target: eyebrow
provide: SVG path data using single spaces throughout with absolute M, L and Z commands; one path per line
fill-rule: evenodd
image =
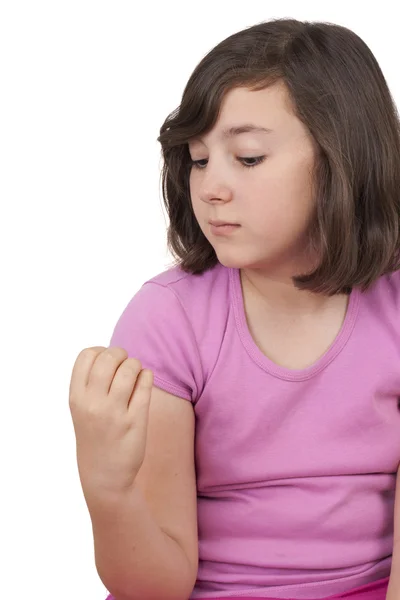
M 268 134 L 274 131 L 270 129 L 250 124 L 245 124 L 243 125 L 229 128 L 222 131 L 222 137 L 231 137 L 245 133 L 264 133 Z
M 221 134 L 222 138 L 231 138 L 238 135 L 245 133 L 259 133 L 268 134 L 273 133 L 272 129 L 262 127 L 251 124 L 245 124 L 238 126 L 234 126 L 223 130 Z M 195 136 L 189 141 L 202 141 L 202 136 Z

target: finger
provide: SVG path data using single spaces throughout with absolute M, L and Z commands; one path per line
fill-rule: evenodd
M 136 383 L 142 368 L 142 366 L 139 360 L 131 357 L 125 360 L 124 360 L 117 370 L 114 376 L 109 389 L 108 396 L 112 397 L 112 401 L 115 405 L 119 405 L 125 413 L 128 407 L 129 401 L 135 388 Z
M 151 395 L 154 379 L 152 371 L 148 369 L 143 369 L 140 374 L 137 380 L 136 385 L 129 400 L 128 409 L 129 414 L 132 416 L 132 422 L 134 422 L 139 434 L 145 436 L 147 432 L 150 405 L 151 401 Z
M 78 355 L 73 366 L 69 388 L 69 394 L 70 400 L 81 396 L 84 392 L 88 383 L 90 371 L 97 357 L 105 348 L 101 346 L 92 347 L 83 349 Z
M 101 353 L 97 354 L 96 358 L 89 372 L 87 387 L 88 392 L 96 397 L 106 397 L 110 391 L 113 379 L 121 366 L 127 358 L 128 354 L 126 350 L 120 347 L 109 347 L 104 349 Z

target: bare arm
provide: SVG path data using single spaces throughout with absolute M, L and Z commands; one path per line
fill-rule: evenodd
M 392 564 L 388 589 L 386 600 L 400 600 L 400 467 L 397 472 L 395 500 L 394 515 L 394 538 L 393 543 Z
M 150 409 L 145 459 L 135 481 L 135 485 L 131 492 L 123 496 L 87 499 L 93 530 L 96 566 L 99 576 L 106 587 L 117 600 L 188 600 L 196 580 L 198 564 L 197 512 L 196 484 L 194 458 L 194 412 L 191 403 L 153 387 Z

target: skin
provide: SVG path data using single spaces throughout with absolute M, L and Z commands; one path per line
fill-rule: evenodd
M 190 175 L 190 190 L 193 209 L 200 227 L 223 265 L 240 269 L 243 295 L 249 330 L 260 349 L 276 363 L 290 369 L 302 369 L 314 363 L 331 345 L 343 324 L 348 304 L 348 297 L 340 294 L 329 297 L 298 289 L 293 285 L 292 276 L 312 270 L 319 258 L 311 254 L 308 242 L 308 231 L 315 207 L 315 199 L 312 192 L 312 173 L 318 147 L 306 127 L 293 113 L 287 91 L 283 83 L 279 82 L 259 92 L 237 87 L 226 94 L 222 104 L 220 114 L 214 128 L 200 139 L 189 141 L 189 150 L 193 164 Z M 387 600 L 400 600 L 400 479 L 397 474 L 393 556 Z M 241 227 L 228 236 L 217 236 L 213 234 L 208 223 L 210 219 L 239 223 Z M 224 130 L 250 123 L 273 132 L 250 132 L 229 136 L 223 135 Z M 253 157 L 265 157 L 259 162 Z
M 189 140 L 189 150 L 193 164 L 190 175 L 190 190 L 193 209 L 203 233 L 215 249 L 218 259 L 223 265 L 240 269 L 243 287 L 258 298 L 268 309 L 298 316 L 313 313 L 337 301 L 309 292 L 301 291 L 294 287 L 291 276 L 311 270 L 317 257 L 310 255 L 307 231 L 315 206 L 312 190 L 312 174 L 316 153 L 316 143 L 305 126 L 293 113 L 285 84 L 279 82 L 261 91 L 251 91 L 245 88 L 236 88 L 228 92 L 224 99 L 218 120 L 214 128 L 200 139 Z M 209 219 L 238 223 L 242 226 L 229 236 L 214 236 L 210 229 Z M 273 131 L 269 132 L 254 131 L 225 136 L 223 130 L 249 123 Z M 345 303 L 343 296 L 338 304 Z M 258 157 L 263 157 L 257 165 Z
M 195 584 L 198 567 L 197 497 L 194 456 L 195 416 L 191 403 L 152 386 L 152 376 L 140 377 L 141 363 L 122 348 L 93 347 L 80 353 L 74 366 L 70 388 L 70 404 L 77 440 L 79 471 L 93 526 L 97 570 L 104 584 L 116 598 L 162 598 L 176 600 L 188 598 Z M 225 99 L 220 118 L 214 129 L 203 140 L 190 143 L 191 159 L 205 161 L 206 168 L 192 169 L 190 184 L 193 206 L 200 225 L 224 265 L 240 267 L 249 315 L 262 320 L 271 338 L 271 330 L 267 319 L 271 307 L 279 330 L 279 314 L 287 316 L 297 310 L 298 315 L 316 312 L 326 299 L 295 289 L 289 276 L 312 265 L 312 257 L 308 256 L 306 231 L 313 207 L 309 176 L 313 162 L 313 143 L 302 125 L 289 112 L 284 89 L 275 87 L 261 92 L 233 90 Z M 387 600 L 398 600 L 400 596 L 399 557 L 400 537 L 397 489 L 394 545 L 392 571 Z M 256 124 L 274 129 L 274 133 L 242 133 L 233 137 L 221 138 L 224 128 L 248 122 L 249 114 Z M 210 233 L 208 219 L 218 219 L 241 223 L 241 227 L 232 237 L 215 237 Z M 258 156 L 264 154 L 269 157 L 257 167 L 247 169 L 240 164 L 237 156 Z M 285 342 L 295 328 L 291 327 L 284 337 Z M 308 348 L 313 349 L 308 327 Z M 331 323 L 336 312 L 332 303 Z
M 225 96 L 218 119 L 213 129 L 199 139 L 190 139 L 189 148 L 192 164 L 190 175 L 190 192 L 194 213 L 204 234 L 214 248 L 220 262 L 225 266 L 239 268 L 248 327 L 253 338 L 263 353 L 276 363 L 286 368 L 301 369 L 311 365 L 327 351 L 341 329 L 346 314 L 349 297 L 341 294 L 331 297 L 296 288 L 292 280 L 292 276 L 309 271 L 315 266 L 318 257 L 312 254 L 308 232 L 315 210 L 315 196 L 313 192 L 313 173 L 318 147 L 308 129 L 295 115 L 284 82 L 279 82 L 263 90 L 254 91 L 244 88 L 231 89 Z M 215 235 L 209 224 L 209 219 L 239 223 L 240 227 L 226 236 Z M 243 125 L 256 125 L 257 130 L 243 131 Z

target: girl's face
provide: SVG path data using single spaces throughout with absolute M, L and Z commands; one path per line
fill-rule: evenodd
M 237 87 L 226 94 L 219 117 L 213 129 L 201 139 L 192 139 L 189 143 L 189 151 L 193 164 L 190 175 L 190 192 L 194 213 L 204 234 L 214 248 L 219 260 L 223 265 L 238 268 L 255 268 L 292 275 L 306 266 L 307 231 L 314 209 L 311 173 L 315 157 L 316 146 L 307 129 L 290 111 L 286 89 L 281 82 L 259 92 Z M 210 220 L 239 224 L 228 231 L 211 227 Z

